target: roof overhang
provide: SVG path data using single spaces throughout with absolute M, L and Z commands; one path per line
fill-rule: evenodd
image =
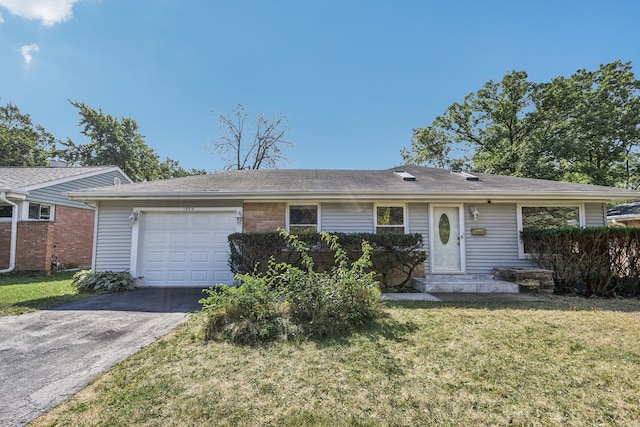
M 117 166 L 108 166 L 110 167 L 105 167 L 79 174 L 56 179 L 20 187 L 18 187 L 20 191 L 25 192 L 25 193 L 43 188 L 87 178 L 112 172 L 117 171 L 130 183 L 134 182 Z
M 187 200 L 233 200 L 256 201 L 291 200 L 400 200 L 425 201 L 466 201 L 509 202 L 554 200 L 608 203 L 624 201 L 637 198 L 637 194 L 611 191 L 571 192 L 496 192 L 460 192 L 418 193 L 382 193 L 372 192 L 346 193 L 303 191 L 291 192 L 211 192 L 144 192 L 126 193 L 105 191 L 103 192 L 74 192 L 64 193 L 71 199 L 88 202 L 107 201 L 135 201 Z
M 7 198 L 13 200 L 22 201 L 26 200 L 27 194 L 26 192 L 18 191 L 7 189 L 1 189 L 0 187 L 0 193 L 5 193 Z

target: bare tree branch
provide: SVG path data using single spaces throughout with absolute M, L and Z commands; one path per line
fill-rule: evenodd
M 224 170 L 233 170 L 272 168 L 277 168 L 278 164 L 287 160 L 282 151 L 282 146 L 293 146 L 292 142 L 284 140 L 287 128 L 286 118 L 280 115 L 272 115 L 268 117 L 261 114 L 252 120 L 252 127 L 247 124 L 248 114 L 242 105 L 238 104 L 229 116 L 221 114 L 219 118 L 222 135 L 213 141 L 214 152 L 219 153 L 225 162 Z M 246 134 L 252 134 L 251 140 L 247 141 Z

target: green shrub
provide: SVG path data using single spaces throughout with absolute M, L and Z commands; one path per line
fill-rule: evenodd
M 533 263 L 543 268 L 553 270 L 555 286 L 558 293 L 571 292 L 577 284 L 585 285 L 587 295 L 610 296 L 624 294 L 638 294 L 640 278 L 640 228 L 634 227 L 595 227 L 593 228 L 565 228 L 522 231 L 521 236 Z
M 71 285 L 81 292 L 93 292 L 100 291 L 117 292 L 131 290 L 135 289 L 135 281 L 138 277 L 133 277 L 128 271 L 116 272 L 111 271 L 97 272 L 93 272 L 90 270 L 84 270 L 74 274 Z
M 264 273 L 255 272 L 237 275 L 240 285 L 233 287 L 223 285 L 205 290 L 209 296 L 200 300 L 207 318 L 205 329 L 205 338 L 231 341 L 236 343 L 251 344 L 262 341 L 298 339 L 305 337 L 323 336 L 364 324 L 379 314 L 379 288 L 372 271 L 366 271 L 371 267 L 370 255 L 373 249 L 364 241 L 361 246 L 362 256 L 354 262 L 350 262 L 346 251 L 338 244 L 337 237 L 322 233 L 322 244 L 334 253 L 334 265 L 330 271 L 317 271 L 308 245 L 297 236 L 282 231 L 282 237 L 299 258 L 299 265 L 295 266 L 285 262 L 277 263 L 271 258 Z
M 337 239 L 351 261 L 357 260 L 362 254 L 362 242 L 368 242 L 372 249 L 369 259 L 372 264 L 368 267 L 368 271 L 374 271 L 380 275 L 381 283 L 385 289 L 399 291 L 410 287 L 413 273 L 427 259 L 427 254 L 423 247 L 422 235 L 418 233 L 408 234 L 340 233 L 332 233 Z M 285 235 L 278 232 L 262 232 L 258 233 L 236 233 L 229 236 L 230 252 L 229 264 L 231 271 L 236 274 L 253 273 L 266 274 L 270 258 L 279 263 L 284 263 L 303 268 L 304 261 L 299 250 L 292 248 Z M 296 238 L 308 248 L 308 254 L 313 258 L 316 271 L 329 271 L 335 264 L 335 259 L 324 254 L 331 254 L 330 244 L 322 239 L 322 233 L 310 232 L 300 234 Z M 397 273 L 404 276 L 395 284 L 392 278 Z
M 281 303 L 280 293 L 269 284 L 269 278 L 246 274 L 237 276 L 242 283 L 238 286 L 231 286 L 221 285 L 204 290 L 209 296 L 198 301 L 203 305 L 202 311 L 207 315 L 208 321 L 205 327 L 205 339 L 228 340 L 235 343 L 251 344 L 261 341 L 268 341 L 280 336 L 286 335 L 286 317 L 283 312 L 284 308 Z

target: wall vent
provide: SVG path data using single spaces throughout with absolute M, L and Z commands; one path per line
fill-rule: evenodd
M 416 181 L 416 177 L 407 172 L 403 171 L 395 171 L 394 174 L 400 177 L 405 181 Z

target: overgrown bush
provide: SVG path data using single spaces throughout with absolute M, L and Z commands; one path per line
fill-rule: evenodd
M 205 290 L 209 296 L 200 300 L 207 318 L 205 333 L 206 339 L 219 339 L 248 344 L 262 341 L 298 339 L 305 337 L 323 336 L 364 324 L 376 317 L 379 311 L 379 288 L 373 272 L 367 271 L 370 267 L 371 246 L 364 242 L 361 247 L 362 255 L 355 262 L 350 262 L 346 251 L 338 244 L 337 237 L 322 233 L 322 241 L 334 254 L 334 265 L 330 271 L 317 271 L 308 245 L 296 236 L 282 232 L 282 237 L 300 258 L 300 266 L 295 266 L 284 262 L 278 263 L 273 259 L 267 262 L 267 270 L 263 273 L 248 273 L 237 275 L 240 284 L 236 287 L 223 285 Z
M 577 286 L 584 286 L 587 295 L 610 296 L 624 294 L 638 294 L 640 290 L 640 228 L 634 227 L 611 228 L 607 227 L 597 227 L 595 228 L 565 228 L 522 231 L 521 237 L 533 263 L 542 268 L 553 270 L 556 291 L 560 293 L 571 292 Z
M 128 271 L 116 272 L 111 271 L 97 272 L 93 272 L 90 270 L 84 270 L 74 274 L 71 284 L 73 286 L 81 292 L 93 292 L 100 291 L 117 292 L 131 290 L 135 289 L 135 281 L 137 278 L 132 276 Z
M 372 249 L 370 259 L 372 264 L 367 271 L 374 271 L 380 275 L 381 283 L 386 291 L 401 290 L 408 288 L 414 272 L 426 260 L 427 254 L 423 248 L 422 237 L 420 233 L 408 234 L 338 233 L 332 233 L 337 239 L 350 261 L 354 261 L 362 256 L 361 242 L 368 242 Z M 291 245 L 279 232 L 263 232 L 261 233 L 236 233 L 229 236 L 230 250 L 229 266 L 234 274 L 257 273 L 266 274 L 270 259 L 303 268 L 303 260 L 298 250 L 292 250 Z M 332 253 L 329 244 L 322 239 L 321 233 L 310 232 L 298 235 L 297 239 L 309 248 L 309 253 L 318 271 L 329 271 L 335 264 L 334 257 L 324 255 Z M 394 281 L 394 276 L 401 276 L 401 279 Z
M 223 285 L 205 290 L 209 296 L 200 300 L 203 305 L 203 311 L 208 315 L 208 321 L 205 327 L 205 339 L 228 340 L 236 343 L 249 344 L 287 336 L 287 318 L 280 294 L 274 287 L 270 285 L 271 275 L 257 276 L 246 274 L 237 276 L 242 284 L 238 286 L 229 286 Z

